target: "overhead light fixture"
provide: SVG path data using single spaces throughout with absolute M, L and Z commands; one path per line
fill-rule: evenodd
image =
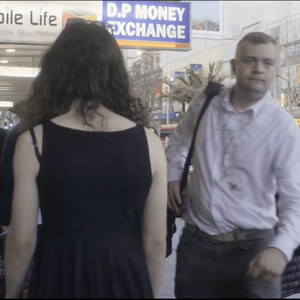
M 17 50 L 13 49 L 7 49 L 4 51 L 9 52 L 15 52 Z
M 9 62 L 8 60 L 0 60 L 0 64 L 1 63 L 5 64 Z
M 12 101 L 0 101 L 0 107 L 4 108 L 9 107 L 13 107 L 14 106 L 14 102 Z
M 9 86 L 5 87 L 1 87 L 0 85 L 0 91 L 10 91 L 15 89 L 12 87 L 7 87 Z

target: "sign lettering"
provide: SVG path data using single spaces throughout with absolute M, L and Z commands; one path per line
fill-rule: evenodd
M 103 21 L 114 25 L 114 34 L 120 46 L 130 48 L 151 48 L 166 49 L 183 50 L 187 51 L 190 50 L 190 3 L 180 3 L 157 1 L 131 1 L 125 2 L 107 1 L 103 1 Z
M 64 27 L 65 23 L 68 18 L 82 18 L 92 20 L 102 20 L 102 1 L 84 1 L 84 3 L 77 3 L 66 1 L 55 2 L 49 1 L 6 1 L 0 1 L 0 36 L 2 42 L 6 42 L 36 44 L 40 43 L 45 44 L 50 44 L 56 39 Z

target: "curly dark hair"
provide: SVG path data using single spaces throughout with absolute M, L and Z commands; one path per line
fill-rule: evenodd
M 41 60 L 41 71 L 32 83 L 27 102 L 27 107 L 21 130 L 26 131 L 31 127 L 69 111 L 72 103 L 76 100 L 76 108 L 78 113 L 83 116 L 85 124 L 90 125 L 87 119 L 87 112 L 96 113 L 98 106 L 102 105 L 114 112 L 136 123 L 148 126 L 149 122 L 149 106 L 139 98 L 135 98 L 131 93 L 131 86 L 123 55 L 113 35 L 104 27 L 92 22 L 79 22 L 67 27 L 63 30 Z

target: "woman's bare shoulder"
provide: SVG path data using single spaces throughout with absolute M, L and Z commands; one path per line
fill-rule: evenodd
M 26 131 L 21 133 L 18 138 L 16 144 L 16 149 L 19 148 L 23 151 L 29 150 L 29 154 L 30 153 L 32 152 L 33 144 L 33 138 L 30 132 L 30 130 L 26 130 Z M 40 151 L 41 151 L 42 143 L 42 125 L 38 125 L 34 127 L 33 128 L 34 134 L 36 138 L 37 144 Z
M 162 145 L 161 141 L 158 135 L 154 133 L 152 129 L 145 127 L 144 128 L 148 141 L 151 143 L 154 143 L 155 145 L 159 144 Z
M 149 150 L 150 158 L 152 166 L 152 170 L 153 170 L 157 167 L 154 166 L 158 166 L 165 162 L 165 155 L 162 143 L 158 135 L 154 133 L 151 129 L 145 128 L 146 138 L 147 136 Z

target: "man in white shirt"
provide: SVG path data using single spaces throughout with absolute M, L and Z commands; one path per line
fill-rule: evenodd
M 182 210 L 182 217 L 186 224 L 178 244 L 175 283 L 175 294 L 177 298 L 281 298 L 281 275 L 287 263 L 292 258 L 293 252 L 300 243 L 299 231 L 300 225 L 300 130 L 292 116 L 270 98 L 269 89 L 275 76 L 276 64 L 276 41 L 270 36 L 260 32 L 252 32 L 243 37 L 238 44 L 235 57 L 231 62 L 233 71 L 236 76 L 236 84 L 232 87 L 224 87 L 219 95 L 215 96 L 208 107 L 197 132 L 193 158 L 193 173 L 188 182 L 187 194 L 183 200 L 180 194 L 179 183 L 199 112 L 206 96 L 200 91 L 196 94 L 187 112 L 170 138 L 166 152 L 168 163 L 169 207 L 178 213 Z M 279 199 L 276 204 L 275 194 L 278 190 Z

